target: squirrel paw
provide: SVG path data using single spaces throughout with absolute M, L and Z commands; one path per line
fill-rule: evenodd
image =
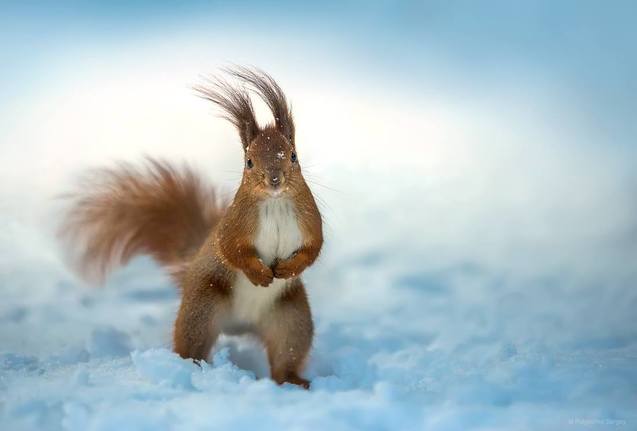
M 298 276 L 302 272 L 303 268 L 298 265 L 293 259 L 287 259 L 279 262 L 273 269 L 273 273 L 275 278 L 283 279 L 287 279 Z
M 246 277 L 250 280 L 252 284 L 265 287 L 269 286 L 272 282 L 274 277 L 273 272 L 270 268 L 264 266 L 263 269 L 257 270 L 248 270 L 244 271 Z

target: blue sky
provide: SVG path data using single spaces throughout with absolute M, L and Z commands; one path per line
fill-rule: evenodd
M 331 57 L 331 67 L 375 83 L 392 87 L 401 92 L 418 91 L 425 95 L 443 88 L 453 97 L 482 97 L 500 82 L 509 85 L 530 86 L 536 80 L 551 82 L 607 134 L 610 144 L 626 144 L 634 139 L 635 129 L 630 118 L 637 105 L 637 61 L 634 46 L 637 41 L 633 27 L 635 12 L 634 2 L 561 1 L 509 2 L 505 1 L 325 2 L 310 5 L 293 2 L 135 2 L 23 2 L 3 6 L 0 54 L 3 58 L 4 104 L 41 82 L 47 70 L 55 68 L 74 54 L 90 52 L 94 55 L 161 35 L 226 27 L 229 35 L 241 34 L 256 39 L 264 37 L 279 41 L 268 48 L 276 55 L 288 48 L 291 61 L 310 61 L 317 48 Z

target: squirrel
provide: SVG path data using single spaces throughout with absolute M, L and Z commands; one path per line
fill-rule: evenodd
M 71 201 L 58 233 L 75 254 L 76 269 L 87 279 L 96 276 L 101 280 L 117 265 L 122 265 L 138 254 L 148 254 L 171 274 L 181 292 L 181 304 L 174 324 L 173 349 L 183 358 L 204 362 L 220 333 L 234 334 L 248 331 L 258 335 L 266 350 L 272 379 L 279 384 L 290 383 L 309 388 L 310 382 L 301 376 L 312 344 L 313 324 L 308 298 L 300 274 L 317 259 L 323 243 L 322 218 L 311 191 L 304 179 L 297 154 L 293 116 L 283 91 L 271 76 L 258 69 L 237 67 L 223 70 L 241 83 L 236 87 L 216 77 L 194 88 L 198 95 L 219 107 L 238 132 L 244 153 L 244 166 L 241 183 L 231 203 L 223 205 L 212 187 L 208 186 L 188 167 L 176 167 L 164 161 L 148 159 L 144 169 L 125 164 L 95 172 L 78 192 L 70 195 Z M 261 128 L 256 122 L 250 93 L 260 96 L 274 115 L 274 123 Z

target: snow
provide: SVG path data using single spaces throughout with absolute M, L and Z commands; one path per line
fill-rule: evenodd
M 114 274 L 104 287 L 85 286 L 68 271 L 51 232 L 59 217 L 52 197 L 64 190 L 73 171 L 144 153 L 198 161 L 206 174 L 224 186 L 224 172 L 242 164 L 234 130 L 210 120 L 208 105 L 176 105 L 165 93 L 180 79 L 148 83 L 157 67 L 140 72 L 135 82 L 123 67 L 121 82 L 107 84 L 73 78 L 58 94 L 37 97 L 53 107 L 27 115 L 2 142 L 26 142 L 6 154 L 0 174 L 0 430 L 360 430 L 488 430 L 637 429 L 637 288 L 634 157 L 623 157 L 605 142 L 586 141 L 594 132 L 579 121 L 574 131 L 563 123 L 562 96 L 543 101 L 532 98 L 466 107 L 465 96 L 456 107 L 441 100 L 378 102 L 346 93 L 347 85 L 329 94 L 303 93 L 304 80 L 295 98 L 295 114 L 299 121 L 297 143 L 303 171 L 325 217 L 325 246 L 319 261 L 304 273 L 317 331 L 306 375 L 313 382 L 309 391 L 270 382 L 264 350 L 252 338 L 222 337 L 208 363 L 198 365 L 175 356 L 170 350 L 171 327 L 180 298 L 167 276 L 149 260 L 141 257 Z M 196 127 L 217 126 L 226 141 L 210 146 L 216 131 Z M 90 148 L 91 157 L 82 153 L 97 135 L 101 144 Z M 330 112 L 330 127 L 325 127 L 325 113 Z M 141 105 L 121 101 L 145 100 Z
M 107 327 L 103 328 L 96 328 L 92 333 L 90 338 L 87 343 L 87 350 L 92 357 L 124 356 L 130 352 L 130 339 L 127 334 L 111 327 Z
M 193 389 L 192 376 L 198 367 L 193 361 L 184 361 L 177 355 L 165 349 L 152 349 L 141 352 L 137 351 L 131 352 L 131 358 L 136 369 L 139 374 L 150 381 L 164 386 L 188 389 Z
M 306 375 L 313 381 L 309 392 L 290 385 L 279 387 L 269 380 L 264 352 L 255 340 L 224 336 L 213 352 L 211 363 L 197 364 L 180 358 L 170 351 L 170 328 L 179 297 L 168 278 L 150 261 L 142 257 L 114 275 L 104 288 L 83 287 L 67 272 L 52 244 L 32 233 L 29 223 L 8 222 L 1 246 L 14 252 L 2 265 L 0 388 L 0 422 L 6 430 L 68 430 L 277 429 L 391 430 L 446 429 L 562 429 L 606 424 L 634 430 L 637 380 L 637 339 L 634 310 L 637 299 L 630 276 L 609 278 L 605 283 L 588 274 L 586 281 L 562 274 L 541 274 L 528 278 L 465 263 L 440 269 L 421 261 L 424 252 L 415 255 L 409 240 L 396 249 L 388 239 L 380 250 L 364 243 L 338 251 L 343 243 L 332 236 L 320 262 L 306 273 L 318 331 Z M 352 234 L 358 234 L 354 224 L 342 226 Z

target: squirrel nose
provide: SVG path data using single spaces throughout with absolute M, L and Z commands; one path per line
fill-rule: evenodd
M 277 171 L 272 171 L 268 173 L 267 177 L 267 182 L 270 187 L 276 188 L 280 186 L 284 183 L 285 180 L 283 172 L 280 170 L 275 170 Z

